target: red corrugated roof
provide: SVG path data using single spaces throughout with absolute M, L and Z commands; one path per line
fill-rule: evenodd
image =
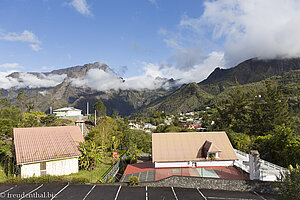
M 138 163 L 132 164 L 128 164 L 123 174 L 125 174 L 123 175 L 137 173 L 141 172 L 150 171 L 154 170 L 154 163 L 153 163 L 149 161 L 147 162 Z
M 16 158 L 17 164 L 32 162 L 54 159 L 76 156 L 82 155 L 78 149 L 79 142 L 85 142 L 83 137 L 79 126 L 61 126 L 59 127 L 44 127 L 22 128 L 14 128 L 14 142 L 16 154 Z

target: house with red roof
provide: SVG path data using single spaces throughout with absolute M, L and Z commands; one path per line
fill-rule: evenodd
M 81 154 L 78 148 L 80 142 L 85 142 L 79 126 L 61 126 L 59 127 L 42 127 L 20 128 L 15 128 L 13 129 L 16 158 L 16 162 L 21 171 L 21 177 L 24 178 L 35 176 L 52 175 L 66 175 L 78 172 L 78 159 Z

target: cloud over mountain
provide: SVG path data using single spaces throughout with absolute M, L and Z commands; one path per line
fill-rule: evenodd
M 53 87 L 61 83 L 66 78 L 66 74 L 61 75 L 53 74 L 46 75 L 41 73 L 35 74 L 23 72 L 17 72 L 10 71 L 6 72 L 0 72 L 0 88 L 5 89 L 16 88 L 20 89 L 21 88 L 28 88 L 32 89 L 33 88 L 44 88 Z M 16 77 L 13 76 L 15 73 Z
M 217 0 L 215 1 L 206 1 L 203 14 L 197 18 L 183 17 L 180 23 L 180 27 L 191 30 L 200 37 L 205 34 L 212 34 L 211 41 L 220 45 L 224 48 L 224 53 L 227 66 L 231 67 L 246 59 L 254 57 L 258 57 L 262 59 L 300 57 L 300 51 L 300 1 L 296 0 L 288 0 L 284 1 L 280 0 L 252 0 L 248 1 L 240 0 Z

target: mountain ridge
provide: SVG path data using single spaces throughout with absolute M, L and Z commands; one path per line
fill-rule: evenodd
M 216 68 L 206 79 L 198 83 L 192 83 L 184 84 L 179 87 L 176 86 L 176 80 L 157 77 L 157 79 L 167 85 L 171 85 L 170 89 L 160 88 L 152 90 L 148 89 L 136 90 L 132 89 L 122 90 L 121 89 L 105 91 L 97 91 L 87 87 L 76 87 L 70 80 L 85 77 L 90 69 L 98 69 L 112 73 L 118 77 L 108 65 L 98 62 L 61 69 L 38 74 L 42 79 L 46 79 L 54 75 L 60 76 L 67 74 L 60 83 L 52 87 L 28 88 L 24 88 L 25 94 L 29 96 L 29 103 L 35 104 L 37 109 L 48 112 L 50 105 L 54 108 L 58 108 L 66 106 L 74 106 L 81 109 L 86 113 L 86 102 L 90 102 L 91 108 L 100 98 L 106 106 L 109 115 L 118 110 L 121 116 L 130 115 L 136 115 L 147 114 L 155 111 L 178 112 L 182 112 L 192 110 L 210 101 L 229 88 L 235 85 L 235 80 L 239 81 L 241 85 L 260 81 L 268 77 L 280 75 L 291 70 L 295 70 L 300 69 L 300 58 L 293 59 L 280 59 L 266 60 L 250 59 L 243 62 L 233 68 L 227 69 Z M 12 102 L 16 101 L 16 97 L 21 88 L 14 87 L 6 90 L 1 89 L 3 96 L 8 98 Z M 22 73 L 14 73 L 9 77 L 14 79 L 22 78 Z M 120 81 L 124 81 L 120 76 Z M 92 109 L 88 112 L 92 113 Z M 35 75 L 37 73 L 30 73 Z

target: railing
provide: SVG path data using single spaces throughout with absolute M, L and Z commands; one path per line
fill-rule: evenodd
M 250 172 L 250 167 L 249 166 L 244 164 L 240 161 L 239 162 L 238 160 L 234 162 L 234 165 L 238 167 L 244 171 L 248 173 Z
M 261 168 L 259 169 L 260 173 L 260 180 L 267 181 L 274 181 L 278 178 L 280 179 L 288 170 L 282 167 L 262 159 L 259 160 L 259 161 Z M 234 150 L 240 157 L 242 156 L 241 160 L 236 160 L 233 164 L 246 172 L 250 173 L 250 169 L 249 164 L 244 164 L 243 161 L 249 162 L 249 156 L 247 153 L 234 149 Z
M 267 167 L 275 169 L 281 171 L 286 171 L 286 169 L 282 167 L 275 164 L 274 164 L 262 159 L 260 159 L 259 162 Z M 246 153 L 236 149 L 233 150 L 236 152 L 236 153 L 241 155 L 247 158 L 249 162 L 249 155 Z
M 116 164 L 111 166 L 101 177 L 97 182 L 98 183 L 103 183 L 114 182 L 114 178 L 115 176 L 118 172 L 120 167 L 120 163 L 122 163 L 120 161 L 124 159 L 126 157 L 126 153 L 124 154 L 120 157 L 120 159 Z
M 260 162 L 264 165 L 268 167 L 273 168 L 280 171 L 286 171 L 286 169 L 282 167 L 277 165 L 264 160 L 260 159 Z
M 248 158 L 249 158 L 249 155 L 248 154 L 237 149 L 234 149 L 235 152 L 239 154 Z

